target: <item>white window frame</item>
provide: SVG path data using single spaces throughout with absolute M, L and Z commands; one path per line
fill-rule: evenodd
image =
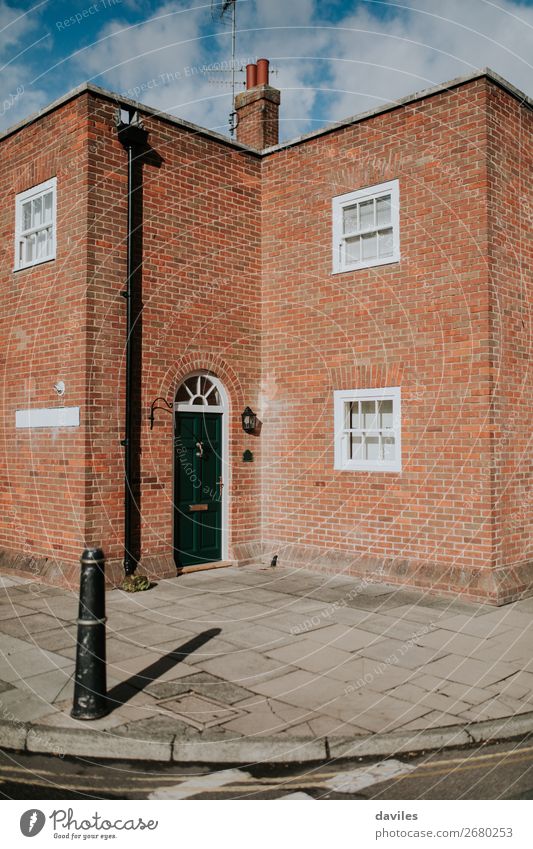
M 341 273 L 388 264 L 400 262 L 399 194 L 399 180 L 395 179 L 384 183 L 364 188 L 333 198 L 332 203 L 333 229 L 333 274 Z M 389 229 L 389 226 L 382 228 L 378 227 L 377 223 L 371 228 L 355 231 L 348 235 L 343 233 L 343 212 L 345 208 L 367 200 L 375 200 L 389 194 L 391 195 L 391 220 L 393 247 L 391 256 L 359 261 L 350 263 L 346 261 L 346 238 L 350 235 L 355 236 L 376 233 L 381 229 Z
M 370 389 L 340 390 L 334 391 L 334 469 L 344 471 L 359 471 L 400 472 L 402 467 L 401 460 L 401 387 L 386 387 Z M 371 400 L 393 400 L 393 428 L 358 429 L 346 429 L 345 404 L 356 400 L 360 401 Z M 385 433 L 395 437 L 395 457 L 393 461 L 377 460 L 351 459 L 348 455 L 348 442 L 349 434 L 353 431 L 373 435 Z
M 15 222 L 15 252 L 14 271 L 20 270 L 54 260 L 56 256 L 56 217 L 57 195 L 57 178 L 54 177 L 44 182 L 16 195 Z M 51 253 L 44 257 L 37 258 L 29 262 L 20 259 L 20 246 L 26 236 L 48 228 L 49 224 L 23 231 L 23 225 L 22 212 L 24 203 L 46 194 L 52 191 Z

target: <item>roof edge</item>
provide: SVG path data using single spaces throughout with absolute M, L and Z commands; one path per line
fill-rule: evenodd
M 335 131 L 370 118 L 418 101 L 453 89 L 482 78 L 488 79 L 528 107 L 533 109 L 533 99 L 488 67 L 486 67 L 456 78 L 450 81 L 427 88 L 382 105 L 331 124 L 261 151 L 262 156 L 268 155 Z
M 131 106 L 143 114 L 165 121 L 193 133 L 222 143 L 234 149 L 260 158 L 322 136 L 370 118 L 455 88 L 478 79 L 486 78 L 528 107 L 533 109 L 533 99 L 488 67 L 485 67 L 447 82 L 427 88 L 342 120 L 262 150 L 258 150 L 217 132 L 177 117 L 169 113 L 154 109 L 140 102 L 87 82 L 83 83 L 36 112 L 0 133 L 0 142 L 84 93 L 90 93 L 107 99 L 119 105 Z
M 36 112 L 0 133 L 0 142 L 72 100 L 87 92 L 111 101 L 120 106 L 130 106 L 147 116 L 161 119 L 198 135 L 209 138 L 225 144 L 233 148 L 260 157 L 261 152 L 242 143 L 216 132 L 187 121 L 171 114 L 155 109 L 140 102 L 95 85 L 87 81 L 76 87 Z

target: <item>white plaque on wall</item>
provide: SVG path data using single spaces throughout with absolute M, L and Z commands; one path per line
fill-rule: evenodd
M 16 410 L 16 428 L 36 428 L 75 427 L 79 426 L 80 420 L 80 407 L 57 407 L 55 408 L 43 408 L 20 410 Z

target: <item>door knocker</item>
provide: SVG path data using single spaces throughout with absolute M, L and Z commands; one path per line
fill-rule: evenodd
M 199 440 L 196 444 L 197 451 L 196 452 L 196 456 L 201 458 L 202 456 L 203 458 L 203 442 Z

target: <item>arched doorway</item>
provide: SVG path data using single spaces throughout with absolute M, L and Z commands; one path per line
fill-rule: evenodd
M 177 568 L 215 562 L 227 558 L 227 515 L 229 474 L 228 461 L 228 406 L 226 393 L 219 379 L 205 371 L 193 373 L 185 377 L 177 389 L 174 406 L 175 427 L 174 432 L 174 557 Z

